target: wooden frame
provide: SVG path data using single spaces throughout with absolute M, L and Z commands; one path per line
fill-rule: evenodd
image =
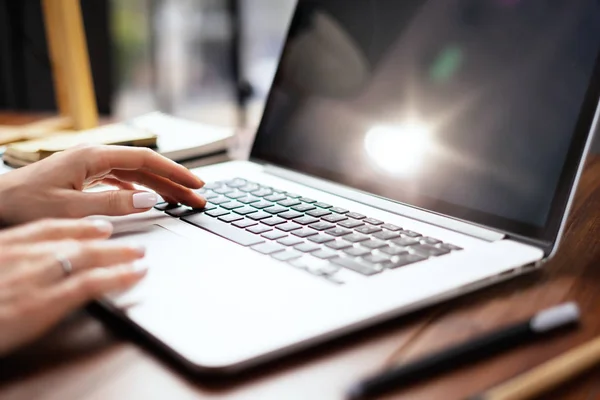
M 4 144 L 47 136 L 58 130 L 83 130 L 93 128 L 98 125 L 98 116 L 97 109 L 81 9 L 80 0 L 41 0 L 55 91 L 58 116 L 22 126 L 0 127 L 0 144 Z

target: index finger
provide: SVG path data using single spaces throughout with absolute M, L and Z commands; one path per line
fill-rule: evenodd
M 114 170 L 144 170 L 166 178 L 183 186 L 195 189 L 200 188 L 204 185 L 203 181 L 181 165 L 147 148 L 138 148 L 123 146 L 95 146 L 81 149 L 81 151 L 90 152 L 90 156 L 85 158 L 85 167 L 87 172 L 87 176 L 100 176 Z

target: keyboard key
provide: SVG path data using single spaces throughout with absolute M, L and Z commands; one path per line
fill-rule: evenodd
M 208 202 L 204 205 L 203 211 L 207 211 L 216 209 L 218 206 L 212 203 Z
M 336 257 L 338 253 L 335 251 L 327 249 L 321 249 L 310 254 L 313 256 L 322 259 L 328 259 Z
M 248 192 L 252 192 L 257 190 L 261 188 L 260 187 L 258 184 L 254 183 L 250 183 L 238 188 L 241 191 Z
M 453 251 L 459 251 L 464 249 L 460 247 L 449 243 L 443 243 L 438 247 L 445 249 Z
M 232 225 L 237 227 L 240 228 L 246 228 L 257 225 L 258 223 L 255 221 L 253 221 L 248 219 L 245 219 L 234 222 Z
M 247 229 L 248 231 L 253 233 L 256 234 L 260 234 L 271 231 L 273 229 L 263 225 L 257 225 Z
M 286 196 L 282 194 L 272 194 L 268 196 L 265 196 L 264 199 L 268 201 L 277 202 L 286 199 Z M 255 195 L 256 195 L 256 193 L 252 193 Z
M 265 241 L 261 238 L 253 234 L 212 218 L 203 213 L 204 214 L 194 214 L 194 215 L 182 218 L 182 220 L 189 223 L 239 244 L 243 246 L 251 246 Z
M 354 228 L 364 225 L 361 221 L 350 219 L 349 220 L 343 221 L 338 223 L 339 226 L 346 228 Z
M 335 225 L 330 223 L 321 221 L 310 225 L 310 228 L 320 231 L 322 231 L 330 229 L 335 228 Z
M 259 197 L 263 197 L 268 196 L 273 194 L 273 191 L 269 189 L 263 188 L 262 188 L 255 191 L 251 192 L 252 195 Z M 284 196 L 283 196 L 284 198 L 286 197 Z M 277 201 L 276 199 L 275 201 Z
M 402 237 L 391 241 L 393 243 L 399 246 L 411 246 L 419 243 L 418 240 L 408 237 Z
M 395 239 L 400 237 L 400 234 L 395 232 L 384 230 L 383 231 L 373 234 L 374 237 L 383 240 L 388 240 Z
M 278 243 L 285 246 L 294 246 L 299 244 L 304 243 L 303 240 L 297 237 L 291 236 L 289 236 L 278 240 L 277 243 Z
M 293 210 L 300 212 L 304 212 L 312 210 L 316 208 L 316 207 L 310 204 L 302 204 L 292 207 Z
M 252 213 L 247 215 L 248 217 L 256 221 L 264 220 L 265 219 L 270 218 L 273 216 L 271 214 L 263 212 L 264 211 L 257 211 L 259 212 Z
M 251 203 L 250 205 L 255 208 L 258 209 L 262 209 L 273 206 L 274 204 L 274 203 L 263 200 L 260 201 L 255 203 Z
M 381 228 L 375 226 L 369 225 L 363 225 L 363 226 L 356 228 L 355 231 L 356 231 L 363 234 L 370 234 L 381 231 Z
M 313 199 L 305 197 L 301 197 L 300 199 L 299 197 L 299 200 L 305 203 L 311 204 L 316 203 L 317 203 L 317 201 Z
M 229 223 L 244 219 L 242 218 L 244 217 L 239 215 L 233 214 L 228 214 L 220 217 L 219 216 L 219 220 Z
M 365 219 L 366 217 L 365 215 L 355 212 L 350 212 L 346 214 L 347 217 L 355 219 Z
M 341 250 L 353 246 L 353 244 L 344 240 L 337 240 L 335 241 L 329 242 L 324 245 L 328 247 L 337 250 Z
M 393 261 L 385 267 L 392 268 L 396 268 L 417 262 L 422 261 L 427 259 L 427 257 L 415 254 L 406 254 L 400 256 Z
M 281 261 L 288 261 L 293 260 L 299 258 L 303 256 L 303 254 L 297 251 L 293 250 L 288 250 L 281 252 L 277 252 L 273 254 L 272 255 L 273 258 L 278 260 Z
M 290 222 L 286 222 L 288 223 L 281 224 L 276 226 L 276 228 L 285 232 L 288 232 L 299 229 L 302 227 L 300 225 Z
M 293 235 L 304 238 L 307 237 L 312 236 L 317 234 L 317 232 L 311 229 L 305 228 L 301 228 L 303 229 L 292 231 L 292 233 Z
M 327 210 L 321 209 L 316 209 L 314 210 L 309 211 L 305 214 L 315 217 L 320 217 L 331 214 L 331 212 Z
M 392 231 L 398 231 L 402 229 L 398 226 L 393 224 L 387 223 L 380 226 L 383 228 Z
M 154 208 L 160 211 L 164 211 L 177 208 L 181 205 L 178 204 L 168 203 L 161 203 L 163 204 L 155 205 Z
M 213 217 L 219 217 L 224 215 L 229 214 L 229 211 L 222 209 L 214 209 L 212 210 L 207 211 L 203 214 Z
M 387 255 L 381 254 L 369 254 L 363 257 L 367 262 L 374 264 L 386 264 L 390 263 L 390 259 Z
M 206 199 L 211 200 L 220 196 L 222 195 L 216 193 L 212 191 L 208 191 L 204 194 L 203 195 Z
M 318 234 L 309 237 L 308 240 L 313 242 L 316 243 L 324 243 L 329 242 L 335 240 L 334 238 L 328 235 Z
M 213 192 L 219 194 L 225 194 L 229 193 L 234 192 L 234 189 L 224 186 L 222 187 L 221 187 L 213 189 Z
M 278 215 L 279 217 L 290 220 L 291 219 L 298 218 L 303 216 L 303 214 L 296 211 L 290 210 L 279 214 Z
M 425 244 L 434 245 L 441 243 L 443 241 L 430 237 L 424 237 L 420 239 L 421 243 Z
M 396 256 L 406 254 L 408 254 L 408 252 L 405 248 L 394 246 L 389 246 L 379 249 L 379 251 L 392 256 Z
M 320 221 L 318 220 L 320 219 L 309 216 L 302 216 L 304 217 L 294 219 L 294 221 L 293 222 L 297 224 L 304 225 L 314 224 L 315 223 Z
M 204 211 L 201 209 L 193 209 L 185 206 L 181 206 L 176 208 L 167 210 L 166 214 L 176 218 L 184 217 L 185 216 L 193 214 Z
M 233 210 L 235 214 L 236 213 L 242 215 L 248 215 L 253 213 L 257 213 L 257 210 L 249 206 L 243 206 L 245 207 L 235 209 Z
M 261 220 L 262 223 L 269 226 L 273 226 L 285 223 L 287 222 L 287 220 L 277 217 L 272 216 L 272 217 L 265 219 Z
M 285 207 L 291 207 L 302 203 L 299 200 L 295 199 L 287 199 L 285 200 L 279 201 L 278 204 Z
M 370 238 L 366 235 L 365 235 L 358 233 L 354 233 L 344 236 L 344 240 L 346 240 L 353 243 L 356 243 L 368 240 Z
M 252 203 L 261 201 L 261 199 L 257 197 L 248 195 L 249 196 L 242 197 L 236 200 L 244 204 L 250 204 Z
M 232 188 L 238 188 L 247 184 L 247 181 L 244 179 L 240 178 L 236 178 L 229 181 L 226 181 L 225 184 L 226 185 Z
M 277 205 L 263 209 L 263 211 L 273 214 L 277 214 L 282 213 L 288 211 L 288 208 Z
M 271 254 L 285 250 L 285 247 L 275 243 L 271 243 L 270 242 L 266 243 L 263 243 L 250 247 L 254 250 L 263 254 Z
M 328 264 L 327 261 L 309 256 L 306 255 L 301 258 L 290 261 L 289 264 L 299 269 L 308 270 L 313 270 L 324 266 Z
M 373 225 L 383 225 L 384 223 L 385 222 L 372 218 L 367 218 L 363 221 Z
M 335 213 L 341 214 L 345 214 L 349 212 L 349 210 L 339 207 L 332 207 L 334 208 L 330 208 L 330 212 L 331 211 Z
M 330 229 L 326 231 L 326 233 L 332 236 L 336 236 L 337 237 L 347 235 L 352 233 L 353 232 L 347 229 L 336 227 L 337 228 Z
M 227 210 L 232 210 L 236 208 L 241 208 L 245 205 L 236 201 L 229 201 L 231 202 L 221 204 L 221 207 Z
M 261 236 L 267 239 L 273 240 L 277 240 L 287 236 L 288 235 L 283 232 L 279 231 L 272 231 L 261 235 Z
M 205 184 L 203 188 L 205 189 L 214 190 L 214 189 L 219 188 L 223 186 L 223 183 L 219 182 L 213 182 Z
M 371 250 L 361 247 L 353 247 L 342 250 L 347 254 L 351 256 L 358 257 L 370 254 Z
M 422 236 L 421 234 L 413 231 L 407 230 L 403 230 L 401 233 L 405 236 L 407 236 L 413 238 L 419 237 Z
M 224 204 L 232 201 L 228 198 L 224 196 L 218 196 L 218 197 L 210 199 L 211 203 L 218 205 Z
M 312 252 L 318 250 L 320 250 L 320 246 L 316 244 L 306 242 L 308 243 L 303 243 L 295 246 L 294 249 L 305 253 Z
M 327 209 L 332 208 L 333 206 L 329 204 L 321 202 L 316 202 L 318 203 L 314 203 L 314 205 L 320 208 Z
M 334 264 L 328 263 L 329 264 L 319 266 L 311 267 L 310 266 L 307 270 L 314 275 L 319 276 L 333 275 L 339 271 L 340 270 L 340 266 Z
M 373 249 L 378 249 L 387 246 L 387 243 L 383 241 L 379 240 L 375 240 L 371 239 L 371 240 L 361 242 L 361 246 L 368 247 L 366 248 Z
M 345 220 L 348 218 L 344 216 L 339 214 L 331 214 L 333 215 L 328 215 L 323 217 L 322 219 L 325 221 L 333 223 Z
M 231 199 L 236 199 L 241 198 L 247 196 L 247 193 L 240 191 L 237 191 L 233 192 L 224 194 Z
M 343 257 L 340 257 L 329 260 L 335 264 L 367 276 L 373 275 L 379 273 L 382 269 L 376 265 L 371 264 L 366 261 L 362 260 L 355 260 L 348 258 Z
M 450 250 L 445 249 L 426 244 L 420 244 L 411 247 L 412 250 L 418 254 L 426 257 L 435 256 L 439 256 L 450 253 Z
M 295 193 L 287 192 L 289 193 L 286 193 L 287 196 L 291 198 L 297 199 L 302 197 L 302 196 Z

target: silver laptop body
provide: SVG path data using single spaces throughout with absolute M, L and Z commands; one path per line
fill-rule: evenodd
M 102 299 L 100 306 L 144 335 L 192 371 L 232 373 L 327 340 L 537 269 L 555 253 L 598 117 L 599 76 L 596 60 L 600 38 L 598 5 L 593 1 L 551 3 L 533 1 L 501 6 L 501 2 L 429 1 L 395 2 L 299 1 L 250 160 L 230 162 L 192 170 L 209 184 L 201 192 L 209 198 L 209 207 L 203 211 L 164 205 L 144 214 L 112 219 L 117 230 L 112 240 L 145 244 L 150 271 L 146 279 L 132 290 Z

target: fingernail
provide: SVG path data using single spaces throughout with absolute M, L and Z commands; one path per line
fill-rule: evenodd
M 111 233 L 113 229 L 112 225 L 110 222 L 103 220 L 94 220 L 93 223 L 94 227 L 99 231 L 103 233 Z
M 149 269 L 148 265 L 143 263 L 137 262 L 133 262 L 135 263 L 131 264 L 131 271 L 139 275 L 145 275 Z
M 146 192 L 140 192 L 133 195 L 133 204 L 134 208 L 141 209 L 148 208 L 152 207 L 157 204 L 158 200 L 158 196 L 154 193 Z
M 131 247 L 140 257 L 143 257 L 146 253 L 146 247 L 142 245 L 136 245 Z

